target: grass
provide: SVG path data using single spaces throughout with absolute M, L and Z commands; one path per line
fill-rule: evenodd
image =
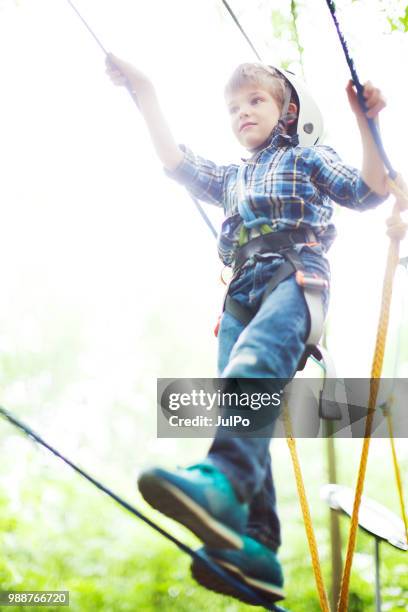
M 5 590 L 70 590 L 70 610 L 74 612 L 154 610 L 183 612 L 208 609 L 217 611 L 236 612 L 252 609 L 234 600 L 208 592 L 196 584 L 189 576 L 189 558 L 171 544 L 89 485 L 55 459 L 36 449 L 21 437 L 13 437 L 19 454 L 7 457 L 1 468 L 2 481 L 5 485 L 0 500 L 0 589 Z M 284 603 L 286 608 L 298 612 L 312 612 L 320 610 L 301 518 L 284 441 L 276 440 L 273 446 L 273 451 L 284 543 L 280 556 L 285 569 L 287 598 Z M 330 565 L 327 524 L 327 509 L 319 498 L 319 487 L 324 481 L 323 443 L 318 441 L 304 441 L 299 443 L 304 473 L 322 561 L 323 571 L 328 584 Z M 373 542 L 367 535 L 359 533 L 351 585 L 349 612 L 374 610 L 374 593 Z M 408 598 L 408 577 L 405 554 L 383 543 L 382 558 L 383 610 L 400 611 L 406 609 Z M 116 472 L 113 464 L 105 475 L 124 495 L 144 512 L 191 546 L 200 546 L 194 537 L 180 526 L 151 510 L 136 493 L 133 477 Z M 384 466 L 383 451 L 384 442 L 373 449 L 371 469 L 367 480 L 368 490 L 381 489 L 382 496 L 392 508 L 394 497 L 392 475 L 385 479 L 379 465 Z M 351 480 L 357 457 L 357 444 L 347 443 L 341 464 L 342 478 Z M 345 517 L 340 523 L 345 537 L 349 522 Z

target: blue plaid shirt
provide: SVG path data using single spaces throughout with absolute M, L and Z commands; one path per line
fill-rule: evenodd
M 327 146 L 302 147 L 297 145 L 297 137 L 276 133 L 267 146 L 240 165 L 218 165 L 196 155 L 189 149 L 183 146 L 184 158 L 176 170 L 167 174 L 186 186 L 189 191 L 200 200 L 223 207 L 226 218 L 222 226 L 218 243 L 219 255 L 225 265 L 231 265 L 234 260 L 243 219 L 238 210 L 238 174 L 243 177 L 243 192 L 252 217 L 268 220 L 268 224 L 273 231 L 307 228 L 312 229 L 326 251 L 336 237 L 336 230 L 330 221 L 333 214 L 332 200 L 343 206 L 360 211 L 377 206 L 386 199 L 374 192 L 364 183 L 358 170 L 343 163 L 335 151 Z M 260 233 L 255 228 L 251 233 L 251 238 Z

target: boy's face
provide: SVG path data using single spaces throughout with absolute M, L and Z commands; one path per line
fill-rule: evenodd
M 255 84 L 249 84 L 227 95 L 226 101 L 230 115 L 232 128 L 234 134 L 242 145 L 249 150 L 253 150 L 259 147 L 267 140 L 280 117 L 280 109 L 272 94 L 267 91 L 260 86 Z

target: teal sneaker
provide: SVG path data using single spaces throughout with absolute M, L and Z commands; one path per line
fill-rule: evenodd
M 272 550 L 255 540 L 247 536 L 242 536 L 242 546 L 241 550 L 213 549 L 207 546 L 198 551 L 201 556 L 216 563 L 234 577 L 239 579 L 254 590 L 267 602 L 272 603 L 284 599 L 283 586 L 284 582 L 282 569 L 276 554 Z M 206 588 L 238 599 L 248 604 L 259 605 L 256 601 L 224 581 L 204 564 L 193 558 L 191 569 L 192 577 L 200 584 Z
M 240 502 L 228 478 L 220 471 L 211 464 L 202 463 L 183 469 L 179 469 L 173 472 L 158 468 L 149 470 L 143 473 L 138 480 L 139 489 L 145 500 L 156 509 L 184 525 L 188 528 L 207 545 L 213 548 L 239 549 L 243 544 L 240 535 L 244 532 L 247 520 L 248 510 L 247 505 Z

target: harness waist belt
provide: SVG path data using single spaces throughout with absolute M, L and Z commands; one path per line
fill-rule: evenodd
M 234 265 L 234 269 L 238 269 L 251 257 L 256 254 L 263 254 L 277 252 L 283 249 L 291 247 L 296 244 L 309 243 L 318 243 L 314 232 L 310 229 L 300 229 L 296 230 L 285 230 L 272 232 L 264 234 L 250 240 L 245 244 L 237 249 Z

